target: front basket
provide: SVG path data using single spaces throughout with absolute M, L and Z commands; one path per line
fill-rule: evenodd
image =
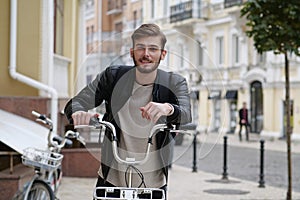
M 29 166 L 36 167 L 48 170 L 53 170 L 59 167 L 63 158 L 63 155 L 61 154 L 48 151 L 41 150 L 33 148 L 28 148 L 23 151 L 22 159 L 22 163 L 25 165 Z

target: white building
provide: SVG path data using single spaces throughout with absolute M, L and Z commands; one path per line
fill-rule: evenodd
M 181 1 L 171 0 L 167 1 L 157 0 L 143 1 L 143 22 L 150 23 L 157 23 L 167 35 L 168 39 L 166 48 L 169 54 L 163 63 L 166 69 L 176 71 L 186 77 L 189 82 L 191 90 L 199 93 L 198 118 L 199 129 L 216 132 L 235 132 L 239 130 L 237 110 L 242 106 L 242 102 L 247 102 L 249 110 L 249 119 L 252 133 L 281 137 L 284 132 L 284 108 L 283 103 L 285 98 L 284 77 L 284 59 L 280 56 L 275 56 L 271 51 L 260 56 L 253 47 L 253 41 L 245 35 L 245 20 L 240 18 L 240 11 L 243 0 L 197 0 Z M 300 92 L 300 77 L 299 58 L 291 56 L 291 64 L 290 68 L 291 78 L 291 98 L 293 102 L 293 133 L 292 138 L 299 138 L 300 134 Z

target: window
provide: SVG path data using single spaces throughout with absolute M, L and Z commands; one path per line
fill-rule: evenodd
M 166 15 L 164 16 L 168 16 L 168 12 L 169 6 L 168 5 L 169 1 L 165 0 L 163 2 L 163 11 L 165 12 L 162 12 Z
M 92 82 L 93 78 L 93 75 L 87 75 L 86 78 L 86 84 L 90 84 L 88 83 Z
M 217 60 L 217 64 L 224 64 L 224 40 L 223 36 L 218 36 L 216 39 L 216 47 L 217 53 L 216 51 L 217 55 L 216 53 L 217 56 L 216 58 Z
M 94 0 L 88 0 L 85 5 L 86 9 L 87 10 L 92 9 L 94 6 Z
M 94 25 L 92 25 L 91 28 L 90 38 L 90 42 L 93 46 L 94 38 Z
M 54 39 L 54 53 L 57 54 L 62 55 L 63 53 L 63 44 L 64 26 L 64 22 L 63 24 L 64 18 L 64 0 L 54 0 Z
M 151 0 L 151 18 L 154 18 L 155 12 L 155 0 Z
M 260 54 L 262 53 L 258 53 L 257 59 L 257 63 L 261 64 L 266 62 L 266 53 L 264 52 L 265 53 Z
M 166 54 L 166 58 L 164 59 L 166 63 L 167 67 L 170 67 L 170 54 L 168 53 Z M 164 48 L 168 51 L 167 52 L 169 52 L 169 47 Z
M 136 9 L 133 13 L 133 28 L 135 29 L 137 25 L 137 13 Z
M 180 67 L 184 67 L 184 45 L 183 44 L 179 44 L 179 55 L 180 63 Z
M 92 26 L 86 27 L 86 49 L 87 53 L 91 53 L 93 50 L 94 46 L 93 42 L 94 44 L 94 25 L 90 25 Z
M 89 27 L 86 27 L 86 52 L 89 53 Z
M 123 26 L 122 22 L 119 22 L 115 24 L 115 29 L 116 33 L 121 33 L 123 28 Z
M 240 49 L 239 42 L 239 37 L 237 35 L 233 35 L 232 42 L 232 51 L 233 55 L 232 53 L 233 57 L 232 55 L 233 60 L 233 64 L 235 64 L 239 63 L 240 59 L 239 61 L 240 52 L 239 54 Z

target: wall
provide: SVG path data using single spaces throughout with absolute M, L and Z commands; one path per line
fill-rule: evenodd
M 40 0 L 29 0 L 27 1 L 18 1 L 17 14 L 18 12 L 17 21 L 17 71 L 26 75 L 34 79 L 38 79 L 39 75 L 40 53 L 39 54 L 40 42 Z M 11 78 L 9 74 L 9 52 L 10 48 L 9 44 L 10 38 L 10 2 L 5 0 L 0 2 L 0 11 L 1 15 L 0 20 L 0 28 L 1 32 L 0 37 L 0 47 L 1 51 L 0 56 L 0 68 L 1 72 L 0 87 L 0 94 L 10 96 L 33 96 L 38 94 L 37 90 Z
M 100 165 L 100 149 L 90 149 L 82 148 L 79 148 L 75 149 L 63 149 L 62 152 L 64 156 L 62 164 L 63 174 L 63 176 L 80 177 L 98 177 L 97 173 Z
M 30 180 L 34 173 L 33 169 L 20 164 L 20 165 L 14 167 L 14 169 L 13 174 L 9 174 L 9 170 L 0 171 L 0 199 L 10 200 L 14 196 L 17 191 L 22 189 L 24 184 Z
M 50 107 L 50 100 L 49 98 L 37 97 L 25 97 L 5 96 L 0 96 L 0 109 L 7 111 L 25 118 L 31 119 L 31 120 L 35 121 L 35 117 L 31 114 L 32 110 L 34 110 L 42 114 L 44 114 L 50 117 L 51 119 L 50 112 L 51 114 Z M 65 127 L 68 122 L 67 121 L 66 117 L 60 113 L 58 113 L 58 133 L 62 133 L 65 131 Z M 68 99 L 59 99 L 58 102 L 58 111 L 59 111 L 63 110 L 66 103 Z

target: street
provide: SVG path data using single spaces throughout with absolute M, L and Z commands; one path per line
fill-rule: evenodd
M 236 146 L 230 145 L 230 140 L 229 140 L 227 158 L 227 166 L 228 178 L 233 177 L 258 183 L 260 170 L 260 152 L 259 147 L 258 149 L 241 146 Z M 287 188 L 287 159 L 286 152 L 265 149 L 264 179 L 266 187 L 269 186 L 279 187 L 284 189 Z M 223 170 L 223 144 L 215 144 L 207 142 L 203 143 L 199 142 L 197 144 L 197 166 L 198 170 L 215 174 L 222 176 Z M 192 170 L 193 162 L 193 145 L 191 140 L 185 142 L 179 146 L 175 146 L 174 153 L 174 158 L 175 164 L 187 167 Z M 292 171 L 293 191 L 300 192 L 300 172 L 299 168 L 300 164 L 300 153 L 292 153 L 292 164 L 293 162 Z M 261 146 L 258 140 L 248 142 L 253 146 Z M 273 143 L 266 140 L 265 145 L 273 145 Z
M 190 199 L 195 199 L 216 200 L 232 200 L 275 199 L 282 200 L 286 199 L 287 183 L 287 178 L 285 147 L 285 141 L 273 140 L 266 140 L 265 145 L 266 149 L 265 154 L 265 183 L 265 188 L 258 187 L 259 173 L 259 138 L 251 137 L 251 142 L 239 142 L 236 135 L 228 135 L 228 174 L 229 182 L 222 181 L 223 163 L 223 147 L 222 142 L 223 136 L 211 133 L 206 135 L 202 134 L 198 135 L 197 140 L 198 157 L 197 161 L 198 173 L 192 173 L 193 159 L 192 137 L 185 138 L 181 146 L 175 146 L 174 153 L 174 157 L 175 163 L 170 171 L 169 180 L 169 192 L 168 190 L 169 199 L 175 200 Z M 79 199 L 85 199 L 92 196 L 92 192 L 94 188 L 96 179 L 94 178 L 86 178 L 64 177 L 58 195 L 59 198 L 64 200 Z M 299 183 L 299 168 L 300 152 L 300 143 L 292 143 L 293 151 L 298 152 L 293 155 L 293 199 L 300 200 Z

